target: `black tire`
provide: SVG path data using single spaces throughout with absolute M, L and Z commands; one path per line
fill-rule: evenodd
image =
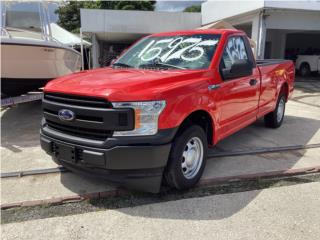
M 308 63 L 302 63 L 300 67 L 299 72 L 302 77 L 306 77 L 310 76 L 311 72 L 310 67 Z
M 265 126 L 269 128 L 278 128 L 282 125 L 285 113 L 286 96 L 284 93 L 280 93 L 279 97 L 278 98 L 276 107 L 274 111 L 266 115 L 265 116 L 264 118 Z M 282 115 L 281 119 L 277 117 L 278 113 L 279 108 L 280 106 L 280 104 L 284 104 L 283 106 Z
M 168 185 L 179 190 L 183 189 L 187 189 L 192 187 L 197 184 L 201 177 L 205 167 L 208 149 L 208 144 L 206 135 L 204 131 L 200 126 L 196 125 L 192 125 L 192 126 L 178 133 L 173 142 L 171 150 L 169 157 L 168 164 L 164 174 L 165 179 Z M 199 145 L 199 140 L 201 141 L 203 148 L 203 157 L 201 163 L 199 162 L 197 169 L 198 169 L 191 178 L 187 178 L 183 172 L 182 165 L 183 161 L 187 162 L 186 161 L 183 156 L 183 155 L 187 148 L 187 143 L 192 144 L 192 139 L 195 139 L 197 143 L 193 143 Z M 201 159 L 201 157 L 198 158 Z

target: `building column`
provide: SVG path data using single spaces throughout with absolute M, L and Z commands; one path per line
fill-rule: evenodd
M 97 39 L 96 34 L 92 34 L 91 38 L 92 44 L 92 56 L 91 54 L 92 58 L 92 68 L 99 68 L 100 66 L 99 62 L 99 58 L 100 52 L 99 43 Z
M 263 11 L 261 11 L 253 18 L 252 25 L 252 37 L 250 38 L 256 42 L 257 46 L 254 54 L 257 59 L 263 59 L 264 57 L 265 46 L 266 38 L 266 24 L 265 17 Z

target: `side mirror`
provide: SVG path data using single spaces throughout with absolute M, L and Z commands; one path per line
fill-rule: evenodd
M 228 79 L 238 78 L 252 75 L 253 69 L 253 64 L 248 60 L 237 60 L 232 64 L 231 69 L 222 69 L 221 73 L 223 78 L 223 79 L 227 80 Z

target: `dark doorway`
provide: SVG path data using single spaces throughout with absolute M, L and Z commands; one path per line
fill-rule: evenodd
M 320 55 L 320 32 L 302 32 L 298 33 L 291 33 L 287 34 L 286 42 L 286 46 L 285 57 L 287 59 L 296 60 L 297 56 L 300 55 Z

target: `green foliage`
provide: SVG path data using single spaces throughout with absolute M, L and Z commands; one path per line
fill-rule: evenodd
M 154 9 L 154 5 L 156 1 L 102 1 L 101 4 L 101 8 L 104 9 L 124 10 L 134 10 L 153 11 Z
M 59 16 L 58 24 L 62 27 L 71 32 L 78 33 L 80 28 L 80 8 L 93 9 L 102 9 L 125 10 L 136 10 L 153 11 L 154 7 L 155 1 L 68 1 L 67 3 L 57 9 L 56 12 Z
M 58 24 L 62 27 L 69 31 L 73 32 L 78 33 L 80 28 L 80 8 L 98 9 L 101 8 L 101 2 L 99 1 L 69 1 L 64 5 L 59 7 L 56 11 L 56 12 L 59 16 Z
M 201 12 L 201 5 L 195 5 L 188 7 L 184 9 L 184 12 Z

